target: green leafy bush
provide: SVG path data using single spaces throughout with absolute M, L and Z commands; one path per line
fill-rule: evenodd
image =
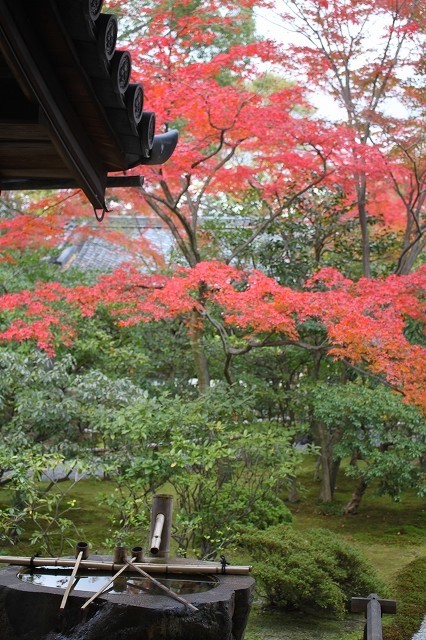
M 289 610 L 314 611 L 325 611 L 339 617 L 343 615 L 352 596 L 367 595 L 373 591 L 383 595 L 385 590 L 370 567 L 357 551 L 341 540 L 335 534 L 323 529 L 312 529 L 306 532 L 296 531 L 291 527 L 280 525 L 260 532 L 250 533 L 243 536 L 242 542 L 253 557 L 254 571 L 255 576 L 264 593 L 269 605 Z
M 283 429 L 279 422 L 260 420 L 252 394 L 245 390 L 217 386 L 198 398 L 172 396 L 166 393 L 154 398 L 147 396 L 118 410 L 103 414 L 96 427 L 108 452 L 109 472 L 118 489 L 110 503 L 113 508 L 112 535 L 121 540 L 126 536 L 134 536 L 142 527 L 141 515 L 144 508 L 148 512 L 152 493 L 167 488 L 175 498 L 175 504 L 172 536 L 177 545 L 178 555 L 211 559 L 239 543 L 240 531 L 248 527 L 262 529 L 291 520 L 291 514 L 279 496 L 294 473 L 299 454 L 292 444 L 293 433 Z

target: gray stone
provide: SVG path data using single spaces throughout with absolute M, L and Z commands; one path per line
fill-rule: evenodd
M 184 596 L 200 610 L 194 613 L 184 605 L 166 596 L 144 594 L 142 598 L 136 594 L 103 594 L 82 613 L 81 605 L 94 594 L 87 592 L 71 592 L 63 615 L 59 615 L 59 608 L 64 590 L 36 585 L 20 580 L 17 576 L 20 567 L 10 566 L 0 571 L 0 624 L 2 640 L 202 640 L 242 640 L 254 592 L 254 580 L 251 576 L 219 575 L 217 585 L 210 590 Z
M 412 640 L 426 640 L 426 617 L 425 617 L 420 628 L 417 633 L 413 636 Z

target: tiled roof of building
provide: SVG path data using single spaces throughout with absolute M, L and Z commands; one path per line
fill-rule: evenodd
M 80 242 L 67 245 L 56 259 L 55 263 L 60 265 L 62 269 L 76 268 L 85 271 L 92 270 L 104 273 L 115 269 L 123 263 L 130 263 L 134 261 L 134 255 L 118 244 L 109 241 L 99 236 L 85 235 Z M 109 215 L 107 223 L 110 229 L 118 230 L 131 239 L 136 239 L 142 235 L 163 257 L 169 255 L 173 245 L 170 233 L 161 222 L 154 222 L 142 216 L 119 216 Z

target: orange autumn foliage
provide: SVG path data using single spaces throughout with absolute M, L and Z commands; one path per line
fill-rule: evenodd
M 352 364 L 365 367 L 372 373 L 382 377 L 405 396 L 406 401 L 426 410 L 426 347 L 411 343 L 405 335 L 409 322 L 424 323 L 426 319 L 426 265 L 406 277 L 393 275 L 379 280 L 362 279 L 356 282 L 344 277 L 334 269 L 323 269 L 307 282 L 304 290 L 298 291 L 282 285 L 258 271 L 246 272 L 218 262 L 206 262 L 191 268 L 179 268 L 172 277 L 143 275 L 131 266 L 120 268 L 112 274 L 101 277 L 96 285 L 67 288 L 55 283 L 41 285 L 34 290 L 0 296 L 0 310 L 17 316 L 0 335 L 1 340 L 35 340 L 39 346 L 52 353 L 58 340 L 68 345 L 76 329 L 72 319 L 73 315 L 87 317 L 94 315 L 99 306 L 107 307 L 118 323 L 124 326 L 176 318 L 189 318 L 195 310 L 203 320 L 207 310 L 219 313 L 224 323 L 239 330 L 248 342 L 259 336 L 280 336 L 297 345 L 300 340 L 300 328 L 309 320 L 315 320 L 325 329 L 327 353 L 334 358 L 343 359 Z

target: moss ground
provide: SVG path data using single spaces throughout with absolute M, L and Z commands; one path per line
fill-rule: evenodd
M 294 526 L 301 529 L 321 527 L 334 531 L 360 550 L 388 586 L 388 597 L 398 600 L 398 615 L 384 617 L 384 640 L 409 640 L 426 612 L 426 501 L 416 496 L 414 492 L 405 494 L 399 503 L 386 496 L 378 496 L 373 487 L 366 495 L 357 516 L 342 516 L 342 508 L 349 499 L 354 487 L 354 482 L 341 473 L 335 495 L 335 500 L 331 505 L 319 504 L 318 499 L 318 485 L 314 478 L 314 466 L 311 460 L 305 464 L 299 479 L 302 489 L 300 502 L 289 505 L 294 517 Z M 250 620 L 246 640 L 362 640 L 364 621 L 362 616 L 349 615 L 344 622 L 331 621 L 324 618 L 302 619 L 294 614 L 263 612 L 260 603 L 256 603 Z

